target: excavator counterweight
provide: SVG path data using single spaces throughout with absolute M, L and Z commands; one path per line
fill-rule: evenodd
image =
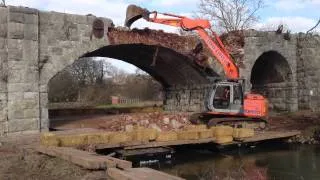
M 127 8 L 125 23 L 125 26 L 129 28 L 130 28 L 133 23 L 139 19 L 143 18 L 147 20 L 148 20 L 150 12 L 148 10 L 135 5 L 129 5 Z

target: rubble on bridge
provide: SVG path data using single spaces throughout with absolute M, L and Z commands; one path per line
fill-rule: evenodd
M 165 47 L 172 49 L 185 56 L 197 66 L 200 70 L 204 70 L 208 76 L 216 76 L 216 63 L 209 60 L 210 54 L 208 48 L 202 42 L 203 50 L 197 51 L 197 45 L 201 42 L 199 38 L 195 35 L 186 35 L 182 36 L 175 33 L 171 33 L 165 32 L 161 30 L 153 30 L 148 28 L 142 29 L 134 29 L 130 30 L 124 27 L 115 27 L 117 28 L 110 27 L 108 30 L 108 36 L 110 43 L 114 45 L 121 44 L 125 42 L 128 44 L 145 44 L 158 46 Z M 244 49 L 243 51 L 244 43 L 244 36 L 242 31 L 233 31 L 233 32 L 222 34 L 220 37 L 227 49 L 233 57 L 235 59 L 236 63 L 240 67 L 244 67 Z

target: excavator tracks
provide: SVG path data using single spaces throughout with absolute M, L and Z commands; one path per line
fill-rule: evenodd
M 208 127 L 223 125 L 224 125 L 241 128 L 251 128 L 259 130 L 264 130 L 267 126 L 267 121 L 264 119 L 259 118 L 241 117 L 230 117 L 216 116 L 209 114 L 201 113 L 198 113 L 191 115 L 189 119 L 191 123 L 196 124 L 207 124 Z

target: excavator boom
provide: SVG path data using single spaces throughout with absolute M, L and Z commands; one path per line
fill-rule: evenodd
M 211 28 L 210 21 L 203 19 L 193 19 L 182 16 L 172 14 L 164 13 L 160 13 L 155 11 L 151 12 L 143 8 L 139 7 L 135 5 L 129 5 L 127 9 L 125 24 L 125 26 L 130 27 L 137 19 L 143 18 L 148 21 L 160 24 L 168 25 L 182 28 L 183 30 L 190 31 L 194 30 L 198 33 L 201 38 L 205 43 L 211 52 L 214 57 L 220 62 L 223 67 L 226 74 L 227 78 L 232 79 L 239 79 L 239 73 L 238 68 L 234 62 L 225 48 L 219 37 L 212 31 L 212 33 L 214 40 L 209 35 L 206 30 Z M 166 17 L 157 17 L 160 14 Z

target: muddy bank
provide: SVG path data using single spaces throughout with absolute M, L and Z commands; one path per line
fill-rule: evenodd
M 288 140 L 289 143 L 313 144 L 320 144 L 320 112 L 304 111 L 298 111 L 300 112 L 290 113 L 281 113 L 283 114 L 273 115 L 273 116 L 269 118 L 269 128 L 273 130 L 299 130 L 303 133 L 302 134 L 293 138 Z
M 38 145 L 38 135 L 24 136 L 19 136 L 9 137 L 0 139 L 0 180 L 35 180 L 39 179 L 54 180 L 62 180 L 79 179 L 83 180 L 90 179 L 100 179 L 94 177 L 107 177 L 102 175 L 100 171 L 95 172 L 91 172 L 66 161 L 56 158 L 40 154 L 36 152 L 31 148 Z

